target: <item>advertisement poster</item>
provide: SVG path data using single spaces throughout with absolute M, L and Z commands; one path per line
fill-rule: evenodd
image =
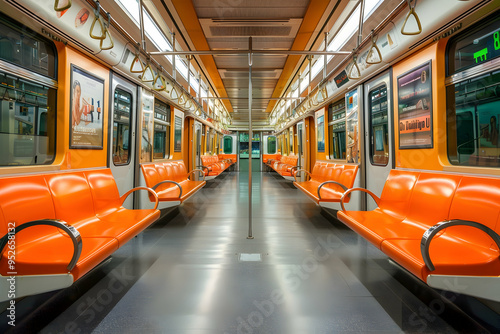
M 322 115 L 317 118 L 317 136 L 318 152 L 325 152 L 325 139 L 324 120 L 324 115 Z
M 103 149 L 103 121 L 104 117 L 103 113 L 104 99 L 104 80 L 96 77 L 72 65 L 71 70 L 71 79 L 70 102 L 71 109 L 70 118 L 70 148 Z
M 398 77 L 398 104 L 399 126 L 399 149 L 416 148 L 433 148 L 432 125 L 432 102 L 431 98 L 432 94 L 431 77 L 431 63 L 429 62 L 409 72 Z
M 359 147 L 358 132 L 359 134 L 358 125 L 358 94 L 357 89 L 346 94 L 346 127 L 347 149 L 347 153 L 346 157 L 348 163 L 359 163 Z

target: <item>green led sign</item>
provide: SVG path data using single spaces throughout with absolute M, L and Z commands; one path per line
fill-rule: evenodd
M 494 19 L 488 20 L 476 28 L 465 32 L 452 39 L 449 48 L 449 70 L 448 74 L 456 73 L 492 60 L 500 56 L 500 16 L 496 16 Z
M 488 47 L 485 48 L 478 51 L 473 54 L 476 63 L 477 63 L 488 60 Z M 493 34 L 493 47 L 494 51 L 498 51 L 500 48 L 500 32 L 498 31 Z

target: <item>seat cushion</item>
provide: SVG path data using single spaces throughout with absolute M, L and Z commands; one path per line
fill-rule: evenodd
M 383 241 L 381 249 L 387 255 L 426 283 L 428 274 L 445 275 L 461 275 L 484 276 L 498 276 L 500 272 L 500 266 L 499 253 L 497 249 L 482 247 L 464 241 L 444 233 L 440 236 L 433 239 L 430 246 L 430 256 L 436 269 L 433 273 L 428 270 L 424 263 L 420 249 L 420 239 L 394 239 Z
M 55 231 L 54 233 L 46 234 L 43 239 L 34 239 L 16 243 L 16 272 L 20 275 L 64 274 L 68 272 L 67 267 L 73 255 L 74 247 L 69 237 Z M 118 249 L 118 241 L 113 238 L 90 238 L 82 237 L 82 251 L 76 266 L 71 272 L 75 280 L 82 276 L 108 257 Z M 8 261 L 0 261 L 0 273 L 5 276 L 8 271 Z M 19 236 L 24 232 L 33 229 L 42 228 L 37 226 L 21 231 Z

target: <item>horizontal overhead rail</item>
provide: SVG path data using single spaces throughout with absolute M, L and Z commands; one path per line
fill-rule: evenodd
M 199 99 L 206 100 L 248 100 L 248 97 L 234 97 L 236 98 L 228 97 L 202 97 Z M 304 97 L 293 97 L 279 98 L 275 98 L 271 97 L 265 98 L 264 97 L 260 98 L 253 97 L 253 100 L 301 100 L 306 98 Z
M 352 51 L 299 51 L 277 50 L 215 50 L 211 51 L 210 50 L 206 51 L 159 51 L 149 52 L 150 56 L 163 55 L 161 56 L 172 55 L 182 56 L 193 55 L 214 55 L 212 56 L 221 55 L 246 55 L 250 53 L 255 55 L 259 54 L 260 55 L 313 55 L 323 56 L 334 55 L 350 55 Z

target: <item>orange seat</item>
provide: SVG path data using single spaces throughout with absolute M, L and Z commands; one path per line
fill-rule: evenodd
M 310 177 L 308 181 L 299 182 L 295 181 L 294 185 L 314 201 L 318 204 L 329 202 L 339 202 L 345 191 L 353 186 L 357 174 L 358 166 L 356 165 L 349 165 L 321 162 L 323 161 L 317 161 L 311 173 L 309 173 Z M 345 198 L 345 202 L 349 202 L 349 198 Z M 322 186 L 320 185 L 325 182 L 330 182 L 325 184 Z
M 234 162 L 230 159 L 221 159 L 216 155 L 202 155 L 201 158 L 202 166 L 200 166 L 204 171 L 206 176 L 216 176 L 221 174 L 225 170 L 230 167 Z
M 375 210 L 365 212 L 359 211 L 338 211 L 338 218 L 343 222 L 375 245 L 391 258 L 426 283 L 430 277 L 438 275 L 457 276 L 500 276 L 500 254 L 498 245 L 500 224 L 500 179 L 491 177 L 479 177 L 454 174 L 392 170 L 387 180 Z M 486 235 L 485 231 L 493 236 Z M 436 234 L 430 238 L 431 233 Z
M 120 197 L 115 181 L 109 169 L 97 169 L 78 172 L 63 172 L 0 178 L 0 206 L 3 214 L 0 220 L 0 230 L 5 237 L 8 232 L 9 224 L 16 223 L 16 268 L 17 275 L 29 276 L 48 275 L 46 279 L 50 280 L 53 275 L 64 275 L 74 281 L 81 277 L 108 257 L 128 240 L 140 232 L 159 218 L 160 213 L 157 209 L 139 210 L 128 210 L 121 205 L 128 195 L 137 188 Z M 9 271 L 7 253 L 4 247 L 0 263 L 0 274 L 5 277 Z M 38 293 L 52 290 L 58 286 L 47 289 L 42 283 L 37 292 L 38 287 L 29 289 Z M 74 257 L 74 267 L 67 266 Z M 81 246 L 81 251 L 78 257 L 78 250 Z
M 268 157 L 266 160 L 268 166 L 279 174 L 284 177 L 293 177 L 293 172 L 297 169 L 298 157 L 294 155 L 286 156 L 277 155 L 276 158 L 272 159 L 269 157 L 272 155 L 268 155 Z
M 183 161 L 169 161 L 167 162 L 142 164 L 141 166 L 147 187 L 154 189 L 158 196 L 158 201 L 173 202 L 179 201 L 178 202 L 182 203 L 204 186 L 207 182 L 203 181 L 192 181 L 188 178 L 191 173 L 188 173 Z M 153 201 L 154 197 L 150 195 L 150 200 Z

